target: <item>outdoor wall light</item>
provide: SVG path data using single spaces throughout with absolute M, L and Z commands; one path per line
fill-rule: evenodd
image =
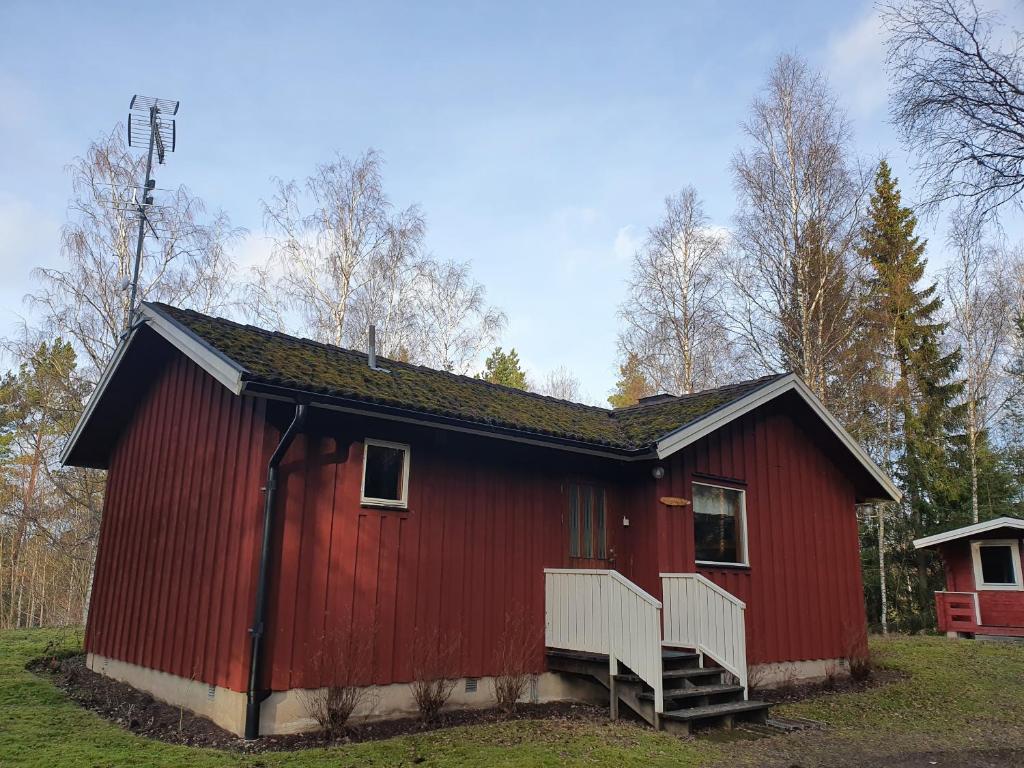
M 654 479 L 659 480 L 663 478 L 665 474 L 664 467 L 660 466 L 655 466 L 652 470 L 652 475 Z

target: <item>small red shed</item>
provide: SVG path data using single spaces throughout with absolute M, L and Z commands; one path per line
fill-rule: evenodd
M 487 706 L 510 647 L 526 651 L 517 662 L 534 675 L 530 698 L 539 701 L 602 695 L 616 709 L 620 701 L 655 725 L 684 730 L 694 721 L 762 716 L 766 705 L 748 700 L 748 667 L 778 678 L 821 676 L 863 645 L 866 633 L 855 506 L 868 500 L 899 500 L 899 491 L 796 375 L 779 374 L 683 396 L 658 396 L 616 411 L 560 400 L 147 302 L 102 378 L 63 456 L 65 463 L 107 469 L 105 504 L 85 643 L 89 666 L 249 736 L 311 727 L 301 691 L 341 684 L 372 688 L 361 718 L 414 713 L 409 683 L 431 674 L 457 680 L 452 706 Z
M 1021 562 L 1021 541 L 1024 536 L 1024 519 L 1001 517 L 916 540 L 914 544 L 917 549 L 933 549 L 939 552 L 944 564 L 946 576 L 946 589 L 936 593 L 937 628 L 952 637 L 998 636 L 1024 637 L 1024 579 Z

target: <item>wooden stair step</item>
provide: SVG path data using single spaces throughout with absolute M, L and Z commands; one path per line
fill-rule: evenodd
M 690 722 L 698 720 L 768 710 L 771 704 L 761 701 L 738 701 L 690 708 L 686 708 L 664 712 L 662 718 L 685 722 Z
M 698 659 L 700 655 L 694 652 L 669 650 L 662 650 L 662 659 L 665 661 L 670 661 L 691 660 Z
M 710 685 L 664 690 L 663 694 L 666 701 L 714 695 L 734 694 L 743 692 L 743 687 L 738 685 L 722 685 Z M 652 701 L 654 697 L 653 691 L 639 693 L 638 698 L 645 700 Z
M 597 662 L 608 665 L 608 656 L 604 654 L 561 649 L 547 648 L 546 655 L 550 657 L 571 659 L 580 661 Z
M 673 670 L 664 671 L 662 676 L 664 680 L 695 679 L 707 678 L 720 675 L 726 670 L 716 667 L 710 668 L 700 668 Z M 618 674 L 614 677 L 617 681 L 630 682 L 635 682 L 640 681 L 639 675 L 631 674 Z

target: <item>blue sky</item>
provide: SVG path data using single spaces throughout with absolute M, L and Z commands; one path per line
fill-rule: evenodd
M 715 224 L 728 226 L 736 203 L 728 166 L 749 104 L 778 53 L 797 52 L 826 74 L 853 119 L 858 151 L 869 160 L 885 154 L 908 185 L 912 180 L 892 129 L 886 124 L 885 77 L 876 13 L 866 2 L 464 3 L 55 3 L 2 0 L 0 10 L 0 333 L 10 332 L 28 311 L 23 302 L 33 265 L 59 263 L 58 236 L 71 186 L 64 167 L 89 141 L 124 120 L 132 93 L 180 99 L 178 152 L 157 173 L 158 187 L 186 186 L 251 232 L 235 255 L 244 266 L 266 254 L 259 200 L 271 196 L 271 177 L 300 178 L 337 152 L 352 156 L 372 145 L 386 156 L 385 184 L 396 205 L 419 204 L 428 218 L 428 246 L 437 257 L 472 261 L 476 276 L 510 319 L 502 344 L 516 347 L 534 377 L 562 364 L 577 373 L 590 400 L 604 400 L 615 379 L 616 308 L 623 298 L 630 255 L 659 216 L 664 196 L 690 183 L 698 189 Z M 942 260 L 938 241 L 931 257 Z

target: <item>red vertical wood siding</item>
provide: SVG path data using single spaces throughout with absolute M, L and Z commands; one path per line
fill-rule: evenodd
M 700 568 L 701 572 L 747 602 L 748 653 L 751 663 L 839 657 L 847 653 L 849 638 L 865 631 L 853 481 L 804 428 L 809 415 L 777 402 L 740 418 L 662 462 L 666 476 L 655 482 L 650 461 L 628 463 L 316 409 L 282 462 L 272 561 L 265 683 L 274 690 L 321 685 L 333 678 L 321 655 L 326 644 L 358 653 L 358 683 L 384 684 L 412 680 L 415 650 L 434 643 L 453 649 L 446 672 L 460 676 L 486 676 L 500 671 L 498 652 L 510 618 L 521 625 L 537 671 L 543 669 L 544 567 L 569 567 L 566 487 L 569 482 L 598 482 L 606 487 L 608 539 L 616 554 L 614 567 L 658 597 L 661 572 L 695 570 L 692 509 L 660 505 L 662 495 L 691 497 L 694 478 L 746 488 L 750 569 Z M 112 455 L 87 638 L 88 651 L 244 691 L 266 462 L 292 412 L 287 405 L 233 396 L 184 358 L 177 358 L 157 375 Z M 411 444 L 408 510 L 384 510 L 360 505 L 363 440 L 369 436 Z
M 636 538 L 633 557 L 646 563 L 638 573 L 638 582 L 655 595 L 660 594 L 658 572 L 700 572 L 745 602 L 749 663 L 837 658 L 849 653 L 849 644 L 865 632 L 866 624 L 862 593 L 854 488 L 847 476 L 800 426 L 800 415 L 779 404 L 771 404 L 734 421 L 663 461 L 666 472 L 642 513 L 634 512 L 647 534 Z M 657 499 L 666 495 L 691 498 L 694 480 L 745 489 L 749 568 L 699 566 L 695 563 L 692 508 L 663 506 Z
M 498 672 L 498 652 L 507 617 L 523 623 L 524 639 L 533 646 L 533 669 L 543 670 L 543 568 L 569 566 L 565 487 L 571 478 L 599 481 L 608 489 L 608 527 L 622 524 L 621 466 L 613 462 L 354 417 L 338 417 L 316 411 L 315 431 L 296 441 L 283 462 L 279 513 L 280 550 L 276 557 L 268 646 L 270 688 L 275 690 L 320 685 L 332 677 L 316 657 L 323 645 L 354 640 L 352 649 L 367 656 L 361 683 L 384 684 L 411 680 L 417 647 L 437 641 L 453 650 L 449 672 L 461 676 L 486 676 Z M 359 504 L 364 440 L 367 436 L 411 444 L 408 510 L 384 510 Z M 628 574 L 628 555 L 617 567 Z
M 267 455 L 264 401 L 236 397 L 186 359 L 178 356 L 161 371 L 119 440 L 110 463 L 86 641 L 89 652 L 238 690 L 245 689 L 249 627 L 261 517 L 260 488 Z
M 996 627 L 1024 627 L 1024 591 L 1006 590 L 977 590 L 982 625 Z M 973 559 L 970 540 L 959 540 L 942 545 L 940 549 L 946 572 L 946 590 L 956 592 L 975 592 L 976 588 L 973 567 Z M 1013 533 L 994 532 L 986 536 L 980 536 L 979 539 L 1017 539 L 1020 547 L 1024 542 Z

